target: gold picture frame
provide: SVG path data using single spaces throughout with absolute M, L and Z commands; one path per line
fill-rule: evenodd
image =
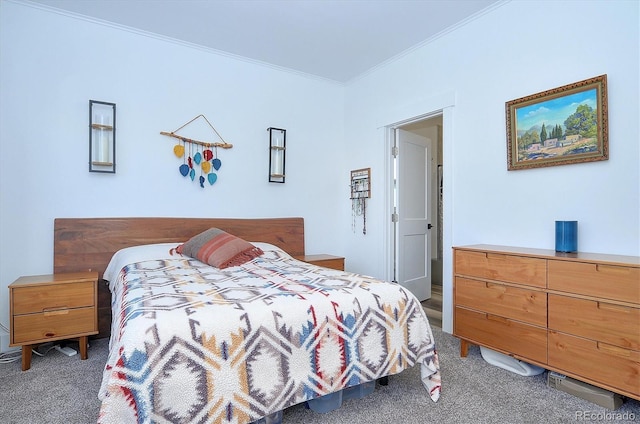
M 609 151 L 608 146 L 607 79 L 607 74 L 592 78 L 506 102 L 506 123 L 508 170 L 514 170 L 608 160 Z

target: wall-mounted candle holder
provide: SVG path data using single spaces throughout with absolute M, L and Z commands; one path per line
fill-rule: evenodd
M 91 100 L 89 102 L 89 118 L 90 122 L 89 145 L 89 172 L 115 173 L 116 106 L 114 103 Z
M 269 132 L 269 182 L 285 183 L 285 160 L 286 138 L 286 130 L 284 129 L 270 127 L 266 130 Z

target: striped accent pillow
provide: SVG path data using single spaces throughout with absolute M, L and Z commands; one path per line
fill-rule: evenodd
M 223 231 L 217 228 L 211 228 L 193 237 L 175 249 L 179 253 L 197 259 L 212 266 L 222 269 L 243 264 L 263 254 L 261 249 L 246 241 Z

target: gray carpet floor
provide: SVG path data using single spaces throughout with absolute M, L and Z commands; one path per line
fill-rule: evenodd
M 405 424 L 440 423 L 573 423 L 577 421 L 640 423 L 640 401 L 627 399 L 620 409 L 612 411 L 564 392 L 546 386 L 546 373 L 532 377 L 524 377 L 491 365 L 483 360 L 477 347 L 471 347 L 467 358 L 459 358 L 459 343 L 456 338 L 433 327 L 440 361 L 443 384 L 442 394 L 439 402 L 433 402 L 421 385 L 418 366 L 391 377 L 388 386 L 377 386 L 372 394 L 362 399 L 345 401 L 339 409 L 326 413 L 317 413 L 298 405 L 284 410 L 283 424 L 300 423 L 323 424 L 348 423 L 354 424 L 395 423 Z M 43 357 L 34 356 L 31 369 L 23 373 L 20 369 L 20 362 L 0 364 L 0 422 L 20 424 L 61 423 L 80 424 L 96 422 L 100 405 L 97 395 L 107 354 L 108 340 L 92 340 L 88 360 L 81 361 L 78 356 L 68 357 L 53 349 Z

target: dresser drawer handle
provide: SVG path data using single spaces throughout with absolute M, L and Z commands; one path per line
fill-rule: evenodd
M 597 346 L 598 350 L 604 351 L 615 355 L 621 357 L 630 357 L 631 355 L 631 351 L 627 349 L 620 348 L 615 346 L 599 342 L 598 341 Z
M 622 267 L 618 266 L 610 266 L 602 264 L 595 264 L 595 268 L 597 272 L 605 272 L 619 274 L 628 274 L 631 272 L 631 268 Z
M 597 308 L 603 310 L 608 310 L 618 312 L 627 313 L 631 313 L 632 309 L 628 307 L 617 305 L 615 305 L 603 302 L 597 302 Z
M 69 309 L 57 309 L 53 310 L 44 310 L 44 316 L 46 317 L 48 316 L 65 315 L 69 313 Z

